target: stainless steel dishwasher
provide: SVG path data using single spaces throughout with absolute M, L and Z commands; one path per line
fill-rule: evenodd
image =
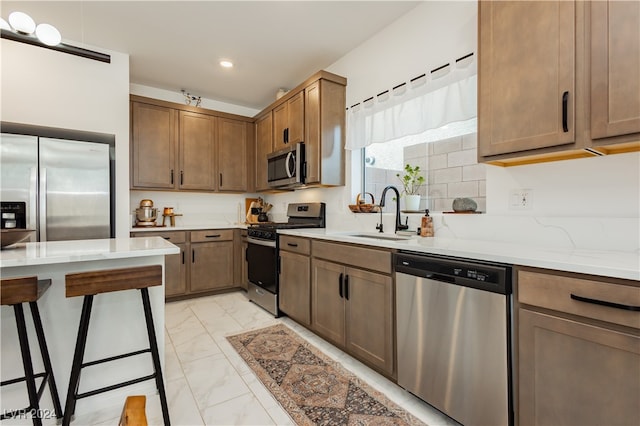
M 396 278 L 397 346 L 398 384 L 463 425 L 513 425 L 512 383 L 511 374 L 511 347 L 512 273 L 511 266 L 467 259 L 401 252 L 394 255 Z

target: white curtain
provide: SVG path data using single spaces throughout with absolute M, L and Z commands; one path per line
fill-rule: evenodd
M 450 123 L 468 120 L 477 116 L 477 74 L 473 56 L 454 65 L 449 65 L 439 70 L 390 90 L 367 100 L 347 110 L 347 134 L 346 149 L 358 150 L 374 143 L 381 143 L 439 128 Z

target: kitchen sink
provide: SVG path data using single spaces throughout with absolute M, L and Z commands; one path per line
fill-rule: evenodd
M 364 238 L 384 240 L 395 241 L 401 241 L 408 240 L 412 237 L 406 236 L 391 235 L 379 234 L 350 234 L 349 236 L 353 237 Z

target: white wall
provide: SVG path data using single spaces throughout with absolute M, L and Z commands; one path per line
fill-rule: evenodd
M 129 221 L 128 211 L 129 197 L 129 55 L 121 53 L 95 49 L 111 55 L 111 63 L 108 64 L 39 47 L 2 39 L 0 59 L 1 99 L 0 119 L 4 121 L 111 134 L 115 135 L 116 167 L 116 236 L 127 236 Z

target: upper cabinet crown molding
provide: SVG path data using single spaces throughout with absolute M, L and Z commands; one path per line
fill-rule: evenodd
M 479 3 L 478 162 L 505 166 L 640 150 L 640 2 L 597 1 L 591 2 L 571 1 L 521 2 L 517 1 L 483 1 Z

